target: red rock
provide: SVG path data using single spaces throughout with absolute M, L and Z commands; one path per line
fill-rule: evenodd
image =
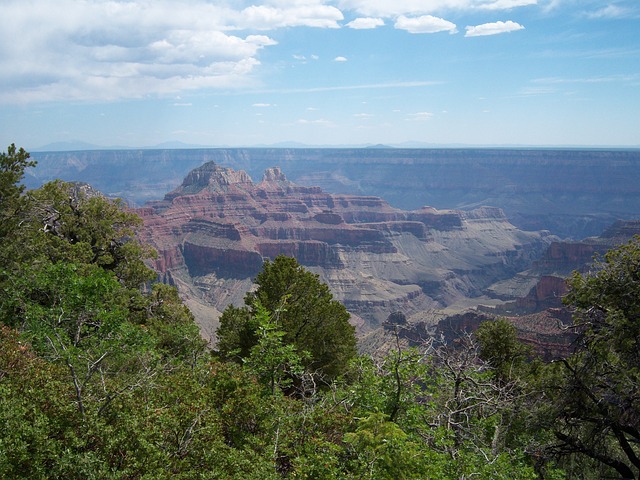
M 188 174 L 182 184 L 159 201 L 151 202 L 138 211 L 145 225 L 141 238 L 155 246 L 159 254 L 154 266 L 162 274 L 184 289 L 221 309 L 216 294 L 226 302 L 240 303 L 244 292 L 237 289 L 258 273 L 265 259 L 283 255 L 293 256 L 302 265 L 317 272 L 349 310 L 373 326 L 381 323 L 392 311 L 401 310 L 409 314 L 443 306 L 461 296 L 476 293 L 503 275 L 528 265 L 532 252 L 543 250 L 548 243 L 539 234 L 519 231 L 508 222 L 501 210 L 486 208 L 475 212 L 439 211 L 429 207 L 407 212 L 393 207 L 378 197 L 324 193 L 319 187 L 303 187 L 289 181 L 278 167 L 267 169 L 260 183 L 254 184 L 246 173 L 207 163 Z M 493 238 L 501 238 L 500 246 L 491 244 Z M 235 282 L 232 287 L 224 287 L 230 279 Z M 487 239 L 478 238 L 488 232 Z

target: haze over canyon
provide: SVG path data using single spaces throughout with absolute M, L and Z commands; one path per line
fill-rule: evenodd
M 634 217 L 640 209 L 640 150 L 462 149 L 392 149 L 378 148 L 356 149 L 240 149 L 129 150 L 104 150 L 61 152 L 36 152 L 31 156 L 38 161 L 37 169 L 30 171 L 26 182 L 31 188 L 53 178 L 86 182 L 108 195 L 118 196 L 139 207 L 149 200 L 157 200 L 179 185 L 188 172 L 208 161 L 237 170 L 244 170 L 252 179 L 260 181 L 266 168 L 279 166 L 288 179 L 300 185 L 321 187 L 325 192 L 375 196 L 385 199 L 392 206 L 407 210 L 430 206 L 439 209 L 472 209 L 479 206 L 494 206 L 502 209 L 514 225 L 526 230 L 548 230 L 562 237 L 582 238 L 600 233 L 616 219 Z

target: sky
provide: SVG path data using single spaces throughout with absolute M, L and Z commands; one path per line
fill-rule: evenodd
M 12 143 L 30 150 L 60 142 L 83 142 L 102 147 L 145 147 L 170 142 L 207 146 L 249 146 L 301 144 L 319 146 L 371 145 L 418 146 L 436 145 L 503 146 L 640 146 L 640 2 L 636 0 L 601 1 L 581 0 L 247 0 L 1 0 L 0 9 L 0 149 Z

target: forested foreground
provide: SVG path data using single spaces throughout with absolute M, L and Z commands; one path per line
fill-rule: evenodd
M 640 464 L 640 239 L 609 253 L 588 276 L 574 275 L 566 302 L 575 309 L 574 327 L 580 334 L 573 356 L 545 365 L 517 340 L 513 326 L 505 320 L 484 323 L 476 333 L 449 346 L 427 338 L 419 349 L 402 349 L 391 327 L 389 337 L 398 344 L 384 360 L 357 355 L 355 338 L 345 307 L 333 299 L 328 288 L 291 258 L 279 257 L 266 263 L 243 307 L 229 307 L 223 314 L 215 352 L 203 342 L 191 315 L 174 288 L 153 282 L 157 275 L 144 264 L 155 253 L 135 238 L 142 221 L 118 203 L 104 198 L 84 186 L 55 181 L 28 193 L 19 185 L 25 169 L 33 165 L 27 153 L 12 146 L 0 157 L 0 478 L 131 479 L 143 478 L 228 479 L 307 478 L 328 479 L 480 479 L 639 478 Z

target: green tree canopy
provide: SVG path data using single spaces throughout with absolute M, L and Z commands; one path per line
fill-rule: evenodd
M 502 318 L 494 321 L 486 321 L 481 323 L 475 334 L 479 344 L 479 357 L 490 365 L 494 370 L 496 377 L 501 381 L 507 381 L 514 377 L 523 364 L 532 353 L 530 349 L 518 340 L 515 326 L 506 319 Z
M 155 273 L 144 265 L 144 260 L 153 256 L 155 252 L 149 247 L 140 243 L 135 236 L 143 221 L 134 213 L 127 210 L 121 200 L 107 198 L 84 184 L 69 183 L 60 181 L 55 181 L 46 184 L 39 189 L 29 192 L 29 209 L 24 224 L 25 243 L 32 246 L 32 250 L 24 252 L 33 256 L 40 255 L 53 262 L 59 261 L 89 263 L 95 264 L 107 270 L 113 271 L 126 287 L 137 288 L 155 277 Z
M 20 220 L 21 198 L 24 191 L 24 185 L 20 184 L 24 176 L 24 173 L 26 168 L 35 166 L 36 162 L 29 159 L 29 154 L 22 148 L 19 149 L 13 144 L 8 147 L 7 152 L 0 153 L 0 239 L 4 238 L 10 230 L 15 227 L 16 222 Z
M 228 307 L 223 313 L 217 334 L 219 342 L 218 349 L 223 356 L 230 358 L 234 356 L 247 357 L 251 349 L 257 342 L 256 332 L 258 327 L 254 320 L 257 301 L 269 312 L 278 312 L 279 328 L 284 332 L 283 343 L 294 345 L 298 353 L 307 352 L 309 356 L 304 365 L 307 369 L 321 373 L 328 380 L 333 379 L 345 371 L 349 362 L 356 354 L 355 328 L 349 323 L 349 314 L 344 306 L 334 299 L 327 285 L 321 282 L 318 276 L 301 267 L 293 257 L 279 256 L 272 261 L 266 261 L 262 270 L 255 279 L 258 289 L 245 295 L 245 308 Z
M 624 478 L 640 478 L 640 238 L 636 238 L 629 243 L 607 253 L 603 260 L 597 262 L 592 271 L 584 275 L 575 272 L 570 282 L 571 288 L 565 300 L 567 304 L 575 309 L 574 324 L 580 335 L 573 355 L 561 362 L 561 368 L 546 392 L 551 399 L 551 409 L 548 421 L 557 441 L 549 447 L 549 451 L 559 455 L 585 458 L 601 470 L 593 470 L 598 478 L 614 475 Z

